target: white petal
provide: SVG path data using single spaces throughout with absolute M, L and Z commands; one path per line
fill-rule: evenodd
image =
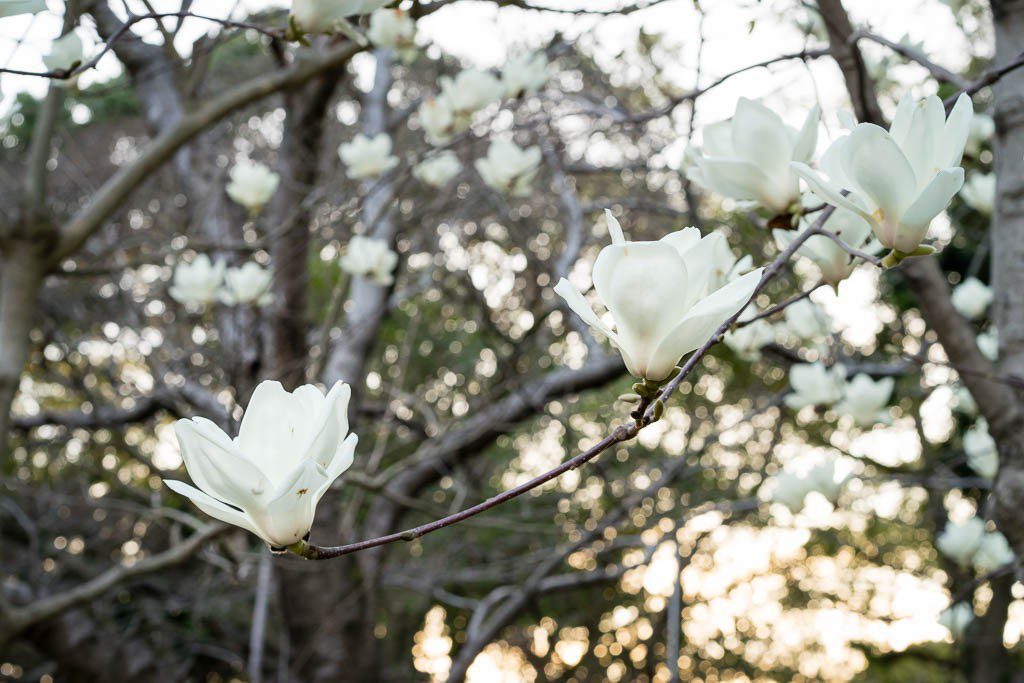
M 860 207 L 857 203 L 847 196 L 842 194 L 842 188 L 837 186 L 823 178 L 807 165 L 799 162 L 793 162 L 790 167 L 807 183 L 813 193 L 828 203 L 839 208 L 845 208 L 863 217 L 871 223 L 875 223 L 874 219 L 871 214 Z
M 682 356 L 698 348 L 706 342 L 723 322 L 746 305 L 760 281 L 763 269 L 759 268 L 733 281 L 699 301 L 661 342 L 651 360 L 647 376 L 654 380 L 662 379 L 670 373 Z
M 900 227 L 896 236 L 895 248 L 906 253 L 914 250 L 925 237 L 929 226 L 934 217 L 943 211 L 962 186 L 964 181 L 964 172 L 962 168 L 958 167 L 944 170 L 936 175 L 902 216 Z
M 316 461 L 321 467 L 327 469 L 333 460 L 348 430 L 348 407 L 351 395 L 351 386 L 339 381 L 334 385 L 325 398 L 314 388 L 320 399 L 319 411 L 322 424 L 318 432 L 303 457 Z
M 623 244 L 626 242 L 623 231 L 619 222 L 615 217 L 610 210 L 606 208 L 605 213 L 607 224 L 611 239 L 612 244 L 619 245 Z
M 323 394 L 315 387 L 302 387 L 294 393 L 288 393 L 277 381 L 263 381 L 255 389 L 246 408 L 239 432 L 239 449 L 243 455 L 259 465 L 271 481 L 277 482 L 289 474 L 305 456 L 314 438 L 322 426 L 317 420 L 324 400 Z
M 763 169 L 784 168 L 792 158 L 793 146 L 789 130 L 778 115 L 763 105 L 746 98 L 739 98 L 731 128 L 734 150 L 737 155 Z
M 747 160 L 713 157 L 705 157 L 700 160 L 699 166 L 704 179 L 710 188 L 722 195 L 741 200 L 760 200 L 761 189 L 769 184 L 769 180 L 757 166 Z
M 918 190 L 914 171 L 904 154 L 884 129 L 870 124 L 862 124 L 855 129 L 843 150 L 843 159 L 846 172 L 855 189 L 869 197 L 887 216 L 898 217 L 911 204 Z
M 618 335 L 600 320 L 585 297 L 566 279 L 562 277 L 553 290 L 565 300 L 570 309 L 578 315 L 588 326 L 606 336 L 620 352 L 629 372 L 635 376 L 640 376 L 638 371 L 629 354 L 628 350 L 624 348 Z
M 238 454 L 229 438 L 210 421 L 198 417 L 193 420 L 178 420 L 175 424 L 175 432 L 178 438 L 184 463 L 189 474 L 199 487 L 212 496 L 242 508 L 252 505 L 267 486 L 267 480 L 258 467 Z
M 200 510 L 214 518 L 232 525 L 237 526 L 257 535 L 261 535 L 253 522 L 243 511 L 229 506 L 215 499 L 198 489 L 179 481 L 165 479 L 164 483 L 173 491 L 190 499 Z
M 938 161 L 942 167 L 955 166 L 959 165 L 969 136 L 974 113 L 973 103 L 970 97 L 965 92 L 958 99 L 945 124 L 941 150 Z
M 813 155 L 816 149 L 821 111 L 819 107 L 815 105 L 809 113 L 795 141 L 794 148 L 792 152 L 792 161 L 809 162 Z
M 317 500 L 317 496 L 327 477 L 325 470 L 311 460 L 305 460 L 296 467 L 277 490 L 272 500 L 264 508 L 249 510 L 250 516 L 262 532 L 263 537 L 276 546 L 287 546 L 300 540 L 308 533 L 313 522 Z

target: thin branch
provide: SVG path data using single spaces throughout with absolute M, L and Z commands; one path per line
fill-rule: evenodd
M 939 81 L 951 84 L 964 91 L 971 87 L 971 82 L 960 75 L 941 66 L 931 61 L 920 51 L 912 47 L 899 43 L 894 42 L 884 37 L 866 30 L 860 30 L 850 36 L 850 42 L 855 43 L 863 38 L 884 46 L 896 53 L 924 67 Z

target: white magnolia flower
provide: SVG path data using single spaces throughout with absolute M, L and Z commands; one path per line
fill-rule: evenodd
M 450 151 L 445 151 L 429 157 L 417 165 L 413 170 L 413 175 L 426 184 L 438 188 L 443 187 L 461 172 L 462 165 L 456 154 Z
M 513 196 L 525 196 L 530 193 L 532 180 L 537 174 L 541 158 L 541 150 L 536 146 L 523 149 L 512 142 L 505 140 L 493 140 L 485 157 L 475 162 L 475 167 L 486 184 L 498 191 L 507 193 Z
M 283 548 L 306 538 L 312 525 L 317 504 L 336 478 L 351 465 L 357 441 L 356 434 L 348 434 L 348 407 L 351 391 L 348 385 L 338 381 L 326 396 L 314 385 L 304 385 L 289 394 L 277 381 L 263 381 L 254 391 L 241 423 L 238 437 L 232 439 L 211 421 L 201 418 L 176 421 L 175 428 L 185 466 L 197 488 L 178 481 L 164 480 L 168 487 L 189 499 L 206 514 L 254 533 L 272 547 Z
M 808 479 L 795 473 L 784 471 L 773 478 L 774 483 L 770 495 L 770 501 L 785 505 L 793 514 L 797 513 L 803 508 L 806 496 L 811 490 Z
M 713 251 L 709 255 L 712 266 L 711 276 L 709 282 L 709 290 L 718 289 L 753 269 L 753 259 L 749 254 L 738 258 L 728 244 L 724 238 L 715 242 Z
M 428 142 L 436 146 L 446 144 L 450 141 L 452 135 L 456 130 L 457 123 L 455 114 L 447 97 L 441 96 L 439 97 L 428 97 L 422 102 L 418 110 L 420 123 L 425 133 Z
M 977 414 L 977 405 L 971 393 L 965 386 L 958 384 L 954 390 L 953 403 L 953 409 L 958 412 L 967 416 L 972 417 Z
M 343 270 L 353 275 L 365 277 L 379 285 L 387 286 L 393 283 L 393 273 L 398 261 L 398 254 L 391 249 L 385 240 L 356 235 L 351 238 L 344 254 L 340 260 L 340 265 Z
M 48 53 L 41 58 L 48 71 L 62 71 L 69 70 L 84 60 L 85 46 L 77 31 L 74 30 L 65 34 L 51 43 Z
M 960 191 L 961 198 L 970 206 L 979 212 L 990 216 L 994 206 L 996 190 L 996 176 L 991 173 L 985 174 L 977 173 L 972 175 L 964 184 Z
M 831 459 L 812 467 L 806 475 L 806 479 L 809 492 L 817 492 L 834 504 L 837 500 L 845 485 L 847 478 L 839 476 L 836 470 L 837 460 Z
M 979 547 L 985 534 L 985 521 L 976 516 L 958 524 L 950 522 L 938 537 L 936 543 L 939 551 L 961 566 L 966 566 L 970 564 L 972 558 Z
M 975 320 L 983 315 L 993 299 L 993 292 L 989 287 L 976 278 L 970 276 L 952 290 L 951 300 L 956 310 L 968 319 Z
M 231 181 L 226 187 L 226 192 L 231 199 L 251 212 L 256 213 L 267 204 L 278 188 L 280 179 L 279 175 L 270 170 L 267 166 L 261 163 L 243 161 L 235 164 L 230 172 Z
M 344 143 L 339 146 L 338 152 L 342 162 L 346 164 L 348 177 L 354 179 L 362 179 L 376 177 L 386 172 L 398 164 L 398 158 L 392 155 L 392 141 L 389 135 L 385 133 L 381 133 L 371 138 L 359 133 L 348 143 Z
M 984 332 L 978 335 L 977 340 L 977 344 L 980 351 L 985 357 L 994 362 L 998 357 L 999 351 L 998 330 L 994 327 L 990 327 Z
M 845 369 L 842 365 L 836 365 L 828 370 L 821 361 L 813 363 L 804 363 L 793 365 L 790 370 L 789 375 L 790 384 L 794 392 L 785 397 L 786 405 L 795 410 L 812 405 L 830 405 L 840 400 L 844 389 Z
M 269 291 L 272 280 L 272 274 L 270 270 L 264 268 L 254 261 L 250 261 L 237 268 L 229 268 L 225 274 L 224 287 L 221 291 L 220 295 L 222 302 L 228 305 L 235 305 L 253 303 L 264 305 L 270 302 L 272 297 Z
M 726 345 L 743 360 L 754 361 L 760 358 L 760 350 L 766 345 L 772 343 L 775 339 L 775 328 L 765 320 L 760 319 L 730 331 L 726 333 L 723 340 Z M 738 319 L 741 321 L 748 320 L 758 314 L 755 310 L 749 309 Z
M 830 332 L 830 322 L 827 316 L 821 308 L 808 300 L 804 299 L 785 307 L 784 316 L 787 330 L 796 337 L 802 340 L 814 341 L 828 336 Z
M 878 423 L 889 423 L 891 419 L 888 413 L 887 406 L 894 388 L 894 379 L 890 377 L 884 378 L 874 381 L 866 374 L 858 374 L 845 386 L 843 399 L 835 405 L 835 409 L 838 413 L 851 416 L 858 426 L 868 427 Z
M 692 177 L 701 184 L 725 196 L 741 200 L 751 200 L 776 213 L 787 213 L 801 201 L 799 177 L 790 166 L 791 162 L 809 162 L 815 150 L 820 112 L 816 106 L 809 114 L 799 131 L 785 124 L 779 116 L 761 104 L 741 97 L 731 120 L 711 125 L 704 129 L 704 155 L 698 161 Z
M 821 272 L 823 280 L 834 286 L 849 276 L 857 264 L 843 248 L 829 237 L 822 235 L 810 236 L 798 249 L 796 253 L 811 260 Z M 835 234 L 846 244 L 856 249 L 863 249 L 871 234 L 871 225 L 856 213 L 843 209 L 837 209 L 824 223 L 823 228 Z M 779 249 L 783 251 L 800 235 L 799 231 L 775 229 L 772 234 Z M 804 221 L 804 229 L 808 228 L 810 224 Z
M 1015 560 L 1015 555 L 1004 535 L 998 531 L 985 534 L 972 560 L 975 570 L 982 573 L 989 573 L 1006 565 Z
M 223 261 L 219 260 L 214 264 L 206 254 L 200 254 L 190 263 L 182 261 L 177 264 L 174 272 L 172 285 L 168 290 L 171 297 L 176 301 L 183 304 L 203 305 L 212 303 L 216 301 L 223 281 L 226 265 Z
M 397 9 L 380 9 L 373 12 L 370 17 L 369 29 L 366 34 L 371 43 L 377 47 L 388 48 L 407 53 L 415 48 L 416 23 L 407 12 Z
M 312 33 L 331 33 L 339 31 L 349 17 L 370 13 L 388 4 L 392 0 L 292 0 L 290 19 L 301 31 Z
M 960 602 L 943 611 L 940 615 L 939 620 L 939 624 L 949 630 L 951 635 L 955 639 L 959 639 L 973 620 L 975 615 L 971 606 L 964 602 Z
M 967 136 L 973 109 L 970 96 L 960 96 L 947 121 L 942 100 L 932 95 L 918 104 L 908 96 L 901 101 L 889 131 L 873 124 L 858 124 L 850 134 L 835 141 L 821 159 L 821 167 L 828 176 L 828 180 L 802 162 L 795 162 L 792 167 L 807 181 L 813 192 L 835 206 L 853 211 L 868 220 L 876 236 L 883 246 L 901 254 L 909 254 L 918 249 L 932 221 L 947 205 L 963 184 L 964 172 L 959 166 Z
M 40 12 L 46 11 L 47 8 L 45 0 L 0 0 L 0 18 L 10 17 L 25 14 L 34 14 Z
M 502 73 L 506 95 L 513 97 L 534 92 L 540 89 L 547 81 L 550 75 L 546 56 L 541 52 L 530 54 L 524 54 L 511 58 L 506 64 Z
M 999 461 L 997 446 L 995 441 L 988 431 L 987 421 L 980 419 L 965 432 L 963 439 L 963 445 L 967 458 L 968 465 L 981 476 L 987 479 L 994 479 L 998 471 Z
M 581 293 L 566 279 L 562 278 L 554 289 L 590 327 L 606 336 L 621 353 L 627 369 L 634 376 L 660 382 L 670 374 L 681 357 L 705 343 L 720 325 L 746 305 L 760 280 L 762 268 L 747 274 L 718 289 L 711 288 L 712 255 L 725 238 L 716 232 L 702 238 L 697 228 L 687 228 L 670 234 L 658 241 L 627 242 L 617 220 L 606 210 L 612 244 L 602 249 L 594 265 L 593 280 L 598 297 L 613 318 L 613 327 L 604 324 Z
M 440 81 L 442 96 L 447 99 L 450 107 L 455 114 L 461 116 L 468 116 L 492 103 L 501 99 L 504 94 L 505 89 L 500 79 L 485 70 L 467 69 L 457 74 L 454 79 L 449 77 L 442 77 Z
M 986 114 L 976 113 L 972 118 L 969 129 L 968 138 L 965 151 L 972 156 L 978 156 L 982 149 L 983 145 L 989 142 L 995 132 L 995 123 L 993 118 Z

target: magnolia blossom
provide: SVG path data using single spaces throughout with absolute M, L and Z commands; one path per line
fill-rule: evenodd
M 992 532 L 985 535 L 972 559 L 975 570 L 982 573 L 989 573 L 1006 565 L 1015 560 L 1015 555 L 1004 535 L 999 532 Z
M 809 162 L 815 150 L 820 111 L 816 106 L 810 113 L 799 131 L 785 124 L 779 116 L 759 103 L 741 97 L 731 120 L 711 125 L 704 129 L 704 152 L 691 176 L 701 184 L 725 196 L 741 200 L 751 200 L 776 213 L 786 213 L 799 204 L 801 197 L 798 176 L 790 166 L 791 162 Z
M 965 386 L 958 384 L 954 390 L 953 403 L 953 409 L 958 412 L 967 416 L 972 417 L 977 414 L 977 405 L 971 393 Z
M 468 69 L 457 74 L 454 79 L 449 77 L 441 77 L 440 82 L 442 96 L 446 99 L 453 112 L 458 116 L 468 116 L 477 111 L 502 98 L 506 89 L 501 80 L 489 72 L 473 69 Z
M 398 158 L 392 155 L 392 141 L 389 135 L 385 133 L 381 133 L 371 138 L 359 133 L 348 143 L 340 144 L 338 152 L 342 162 L 346 164 L 348 178 L 359 179 L 376 177 L 391 169 L 398 164 Z
M 52 42 L 48 53 L 42 57 L 43 65 L 50 71 L 63 71 L 70 70 L 84 59 L 85 46 L 77 31 L 70 31 Z
M 546 56 L 541 52 L 530 54 L 524 54 L 511 58 L 506 64 L 502 72 L 506 95 L 513 97 L 534 92 L 540 89 L 547 81 L 549 77 L 549 66 Z
M 939 624 L 948 629 L 951 635 L 955 639 L 959 639 L 973 620 L 975 615 L 972 606 L 964 602 L 960 602 L 943 611 L 939 617 Z
M 433 187 L 439 188 L 444 186 L 461 172 L 462 165 L 456 154 L 450 151 L 445 151 L 427 158 L 413 169 L 413 175 L 421 181 Z
M 427 97 L 421 104 L 418 110 L 419 120 L 428 142 L 434 145 L 443 145 L 450 141 L 452 135 L 455 131 L 456 123 L 456 117 L 447 98 L 443 97 Z
M 302 31 L 313 33 L 332 33 L 343 29 L 347 17 L 370 13 L 390 3 L 392 0 L 292 0 L 290 19 L 295 26 Z
M 181 304 L 203 305 L 212 303 L 217 300 L 220 288 L 223 281 L 226 265 L 223 261 L 219 260 L 214 264 L 206 254 L 200 254 L 191 263 L 179 262 L 175 268 L 172 285 L 168 291 L 172 298 Z
M 844 391 L 845 369 L 842 365 L 835 365 L 831 369 L 827 369 L 822 362 L 796 364 L 792 366 L 789 373 L 789 381 L 794 391 L 785 397 L 786 405 L 795 410 L 812 405 L 830 405 L 840 400 Z
M 377 47 L 388 48 L 407 53 L 415 48 L 415 37 L 416 27 L 415 22 L 407 12 L 397 9 L 380 9 L 371 13 L 369 28 L 366 33 L 368 39 Z
M 663 380 L 671 373 L 679 359 L 708 340 L 718 327 L 747 303 L 761 278 L 761 268 L 738 278 L 721 288 L 711 288 L 712 256 L 725 238 L 717 232 L 702 238 L 698 229 L 690 227 L 670 234 L 658 241 L 632 242 L 626 240 L 619 222 L 606 210 L 607 223 L 613 244 L 602 248 L 594 265 L 593 280 L 598 297 L 611 315 L 613 326 L 605 325 L 579 291 L 566 279 L 562 278 L 554 289 L 590 327 L 606 336 L 621 353 L 628 371 L 635 376 L 657 382 Z
M 283 548 L 306 538 L 312 525 L 317 504 L 336 478 L 351 465 L 357 441 L 356 434 L 348 434 L 348 407 L 351 391 L 348 385 L 338 381 L 326 396 L 314 385 L 304 385 L 289 394 L 277 381 L 263 381 L 254 391 L 241 423 L 238 438 L 232 439 L 212 422 L 203 418 L 177 421 L 175 428 L 185 466 L 197 488 L 178 481 L 164 480 L 168 487 L 189 499 L 206 514 L 254 533 L 272 547 Z
M 226 192 L 231 199 L 251 212 L 256 213 L 267 203 L 277 190 L 280 179 L 279 175 L 270 170 L 266 165 L 260 163 L 243 161 L 234 165 L 230 172 L 231 181 L 225 188 Z
M 849 135 L 835 141 L 821 159 L 821 167 L 828 176 L 827 180 L 804 163 L 794 162 L 793 167 L 807 182 L 814 193 L 836 206 L 858 213 L 871 224 L 874 233 L 883 246 L 903 255 L 914 253 L 926 235 L 931 222 L 947 205 L 964 183 L 964 171 L 959 167 L 973 110 L 971 98 L 965 94 L 958 99 L 947 121 L 942 100 L 932 95 L 918 104 L 908 96 L 901 101 L 889 131 L 873 124 L 858 124 Z
M 541 158 L 541 152 L 538 146 L 521 149 L 513 142 L 505 140 L 496 140 L 491 143 L 485 158 L 479 159 L 475 162 L 475 167 L 486 184 L 498 191 L 508 193 L 513 196 L 525 196 L 530 193 L 532 180 L 537 173 Z
M 760 350 L 775 340 L 775 328 L 765 320 L 761 319 L 732 330 L 726 333 L 723 340 L 726 345 L 743 360 L 754 361 L 760 358 Z M 741 322 L 756 315 L 756 311 L 748 309 L 749 313 L 745 313 L 740 319 Z
M 351 238 L 344 254 L 340 260 L 340 265 L 343 270 L 353 275 L 365 277 L 379 285 L 387 286 L 393 283 L 393 273 L 398 261 L 398 254 L 391 249 L 385 240 L 356 235 Z
M 810 491 L 809 480 L 805 477 L 792 472 L 783 472 L 773 478 L 774 485 L 771 490 L 770 501 L 782 504 L 795 514 L 803 508 L 806 496 Z
M 980 352 L 991 361 L 995 361 L 998 357 L 999 351 L 998 331 L 995 327 L 991 327 L 984 332 L 979 334 L 976 341 Z
M 270 302 L 272 297 L 269 291 L 272 279 L 272 273 L 255 262 L 250 261 L 237 268 L 230 268 L 225 272 L 224 286 L 220 294 L 222 302 L 228 305 L 234 305 L 252 303 L 264 305 Z
M 993 118 L 987 114 L 977 113 L 972 117 L 969 129 L 968 138 L 965 151 L 972 156 L 979 156 L 983 145 L 987 143 L 991 139 L 995 132 L 995 123 Z
M 45 0 L 2 0 L 0 3 L 0 18 L 10 17 L 25 14 L 34 14 L 39 12 L 46 11 L 47 8 Z
M 879 423 L 888 423 L 890 418 L 886 408 L 894 388 L 894 379 L 890 377 L 884 378 L 874 381 L 866 374 L 857 374 L 845 387 L 842 400 L 834 406 L 838 413 L 851 416 L 858 426 L 867 427 Z
M 959 524 L 949 522 L 937 539 L 936 545 L 942 553 L 961 566 L 969 565 L 985 534 L 985 521 L 975 516 Z
M 828 335 L 830 331 L 830 322 L 826 315 L 818 306 L 804 299 L 786 307 L 784 315 L 787 329 L 796 337 L 805 340 L 817 340 Z
M 797 254 L 809 258 L 821 272 L 823 280 L 835 286 L 851 274 L 856 264 L 847 251 L 828 236 L 815 235 L 806 239 L 798 249 Z M 836 209 L 824 223 L 823 228 L 835 234 L 846 244 L 856 249 L 862 249 L 871 235 L 871 225 L 856 213 L 843 209 Z M 775 229 L 772 234 L 779 249 L 783 251 L 799 236 L 799 231 Z M 805 222 L 805 229 L 810 225 Z
M 998 471 L 999 461 L 997 446 L 995 441 L 989 433 L 987 423 L 984 419 L 980 419 L 965 432 L 963 439 L 963 445 L 967 458 L 968 465 L 981 476 L 987 479 L 994 479 Z
M 969 319 L 973 320 L 982 316 L 993 299 L 993 292 L 989 287 L 976 278 L 970 276 L 952 290 L 951 301 L 956 310 Z
M 837 500 L 846 482 L 846 477 L 839 476 L 836 467 L 837 463 L 836 459 L 830 459 L 815 466 L 807 473 L 806 478 L 809 491 L 818 493 L 834 504 Z
M 991 215 L 994 206 L 996 190 L 996 177 L 993 173 L 983 174 L 978 173 L 971 176 L 964 184 L 960 191 L 961 198 L 974 209 L 986 215 Z

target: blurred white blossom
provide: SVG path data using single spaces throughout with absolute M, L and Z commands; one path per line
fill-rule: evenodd
M 890 377 L 882 378 L 876 381 L 872 380 L 868 375 L 862 373 L 855 376 L 844 388 L 842 400 L 834 406 L 837 413 L 851 416 L 858 426 L 868 427 L 878 423 L 888 424 L 891 420 L 887 408 L 894 386 L 894 379 Z
M 794 336 L 801 340 L 816 341 L 828 336 L 830 332 L 830 321 L 827 315 L 820 307 L 805 298 L 786 307 L 784 313 L 786 329 Z
M 367 14 L 388 4 L 392 0 L 292 0 L 290 19 L 300 31 L 312 33 L 331 33 L 342 30 L 347 18 L 363 14 Z
M 994 207 L 996 188 L 996 176 L 992 173 L 975 173 L 969 177 L 960 191 L 961 198 L 975 210 L 986 215 L 991 215 Z
M 462 165 L 455 153 L 450 151 L 445 151 L 426 158 L 413 169 L 413 175 L 426 184 L 436 188 L 443 187 L 461 172 Z
M 230 171 L 230 181 L 225 189 L 230 198 L 253 213 L 257 212 L 267 204 L 279 186 L 280 176 L 261 163 L 243 161 L 235 164 Z
M 964 434 L 963 445 L 967 458 L 968 465 L 981 476 L 987 479 L 994 479 L 998 471 L 999 461 L 996 442 L 989 433 L 987 421 L 982 418 L 976 421 Z
M 431 144 L 436 146 L 446 144 L 450 141 L 452 135 L 456 130 L 456 116 L 447 97 L 425 97 L 418 110 L 420 124 L 424 130 L 427 141 Z
M 999 350 L 998 329 L 993 326 L 977 336 L 977 344 L 979 349 L 982 354 L 991 361 L 995 361 L 998 358 Z
M 982 316 L 990 304 L 993 298 L 993 293 L 990 288 L 975 277 L 969 277 L 952 290 L 951 300 L 957 311 L 967 318 L 973 320 Z
M 404 58 L 410 57 L 415 48 L 416 23 L 407 12 L 399 9 L 388 8 L 374 11 L 370 16 L 369 25 L 366 35 L 373 45 L 384 48 L 394 49 Z
M 226 265 L 221 259 L 214 264 L 206 254 L 200 254 L 191 263 L 182 261 L 177 264 L 174 271 L 172 285 L 168 291 L 170 296 L 176 301 L 183 304 L 204 305 L 215 302 L 218 298 L 220 289 L 223 281 Z
M 371 138 L 359 133 L 348 143 L 341 144 L 338 149 L 339 156 L 347 167 L 347 176 L 353 179 L 360 179 L 371 178 L 381 175 L 398 164 L 398 158 L 392 155 L 392 141 L 389 135 L 385 133 L 381 133 Z
M 939 617 L 939 624 L 948 629 L 954 640 L 961 638 L 969 625 L 973 621 L 975 617 L 972 606 L 964 602 L 960 602 L 943 611 Z
M 985 522 L 980 517 L 974 516 L 961 523 L 949 522 L 936 541 L 937 548 L 946 556 L 961 566 L 968 566 L 980 545 L 985 534 Z
M 515 196 L 525 196 L 530 193 L 532 180 L 538 172 L 541 156 L 540 148 L 535 146 L 523 149 L 508 140 L 493 140 L 485 157 L 475 162 L 475 167 L 486 184 L 496 190 Z
M 12 17 L 22 14 L 33 14 L 45 11 L 47 8 L 45 0 L 4 0 L 0 2 L 0 18 Z
M 254 261 L 248 261 L 240 267 L 228 268 L 224 277 L 224 286 L 220 294 L 221 301 L 228 305 L 235 305 L 253 303 L 265 305 L 271 301 L 271 295 L 269 291 L 272 280 L 272 274 L 270 270 L 264 268 Z
M 972 562 L 975 570 L 981 573 L 989 573 L 1006 565 L 1015 560 L 1015 555 L 1004 535 L 998 531 L 986 533 L 973 557 Z
M 510 59 L 503 68 L 502 74 L 506 95 L 512 97 L 537 91 L 545 84 L 549 77 L 549 66 L 546 56 L 541 52 L 518 55 Z
M 813 363 L 803 363 L 792 365 L 789 374 L 789 379 L 793 392 L 785 397 L 786 405 L 795 410 L 812 405 L 832 405 L 841 399 L 845 384 L 845 367 L 837 364 L 828 370 L 822 362 L 818 361 Z
M 379 285 L 387 286 L 393 283 L 393 273 L 398 261 L 398 254 L 391 249 L 385 240 L 356 235 L 351 238 L 340 261 L 340 265 L 342 269 L 352 275 L 365 277 Z

